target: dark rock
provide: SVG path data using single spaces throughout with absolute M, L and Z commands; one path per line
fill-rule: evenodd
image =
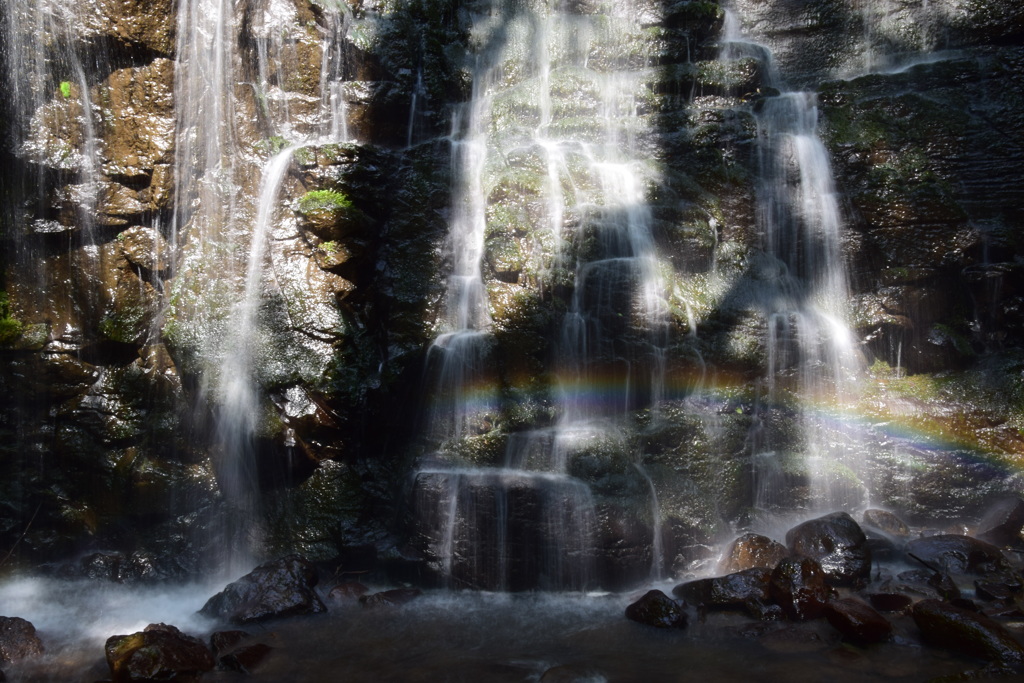
M 628 619 L 647 625 L 663 628 L 685 628 L 688 623 L 688 617 L 682 606 L 659 590 L 651 590 L 638 600 L 626 607 L 625 614 Z
M 977 580 L 975 582 L 976 595 L 983 600 L 994 601 L 1005 601 L 1012 600 L 1015 591 L 1005 584 L 996 582 Z
M 748 533 L 736 539 L 725 554 L 720 567 L 722 571 L 732 573 L 756 567 L 761 567 L 771 569 L 781 560 L 789 554 L 788 549 L 782 544 L 766 536 L 752 533 Z
M 915 603 L 912 615 L 925 640 L 934 645 L 972 656 L 987 659 L 998 663 L 1019 665 L 1024 662 L 1024 648 L 999 624 L 988 617 L 935 600 L 928 599 Z
M 688 603 L 710 609 L 744 609 L 748 600 L 768 601 L 771 572 L 764 568 L 754 568 L 724 576 L 697 580 L 676 586 L 673 590 L 674 595 L 683 599 Z
M 216 632 L 212 634 L 210 643 L 216 662 L 224 668 L 250 674 L 265 658 L 273 648 L 263 643 L 245 643 L 252 637 L 248 632 L 238 630 Z
M 792 619 L 800 621 L 817 618 L 822 615 L 824 607 L 830 596 L 830 590 L 826 582 L 826 575 L 816 560 L 807 557 L 791 556 L 781 561 L 772 572 L 770 580 L 770 593 L 772 598 L 785 612 Z
M 327 609 L 314 590 L 317 580 L 316 570 L 306 559 L 293 555 L 282 559 L 265 563 L 237 581 L 230 584 L 222 591 L 208 600 L 200 612 L 207 616 L 223 618 L 235 623 L 246 623 L 293 615 L 322 613 Z
M 777 621 L 786 617 L 785 613 L 781 607 L 777 604 L 760 600 L 755 598 L 751 598 L 744 603 L 744 607 L 750 616 L 763 622 Z
M 337 602 L 356 601 L 369 591 L 368 587 L 358 582 L 350 581 L 337 584 L 331 589 L 327 595 L 329 601 Z
M 34 626 L 26 620 L 19 617 L 0 617 L 0 663 L 13 662 L 42 654 L 44 650 L 42 643 L 36 634 Z
M 1024 500 L 1018 497 L 1000 500 L 987 509 L 976 529 L 976 536 L 980 539 L 998 546 L 1021 546 L 1021 531 L 1024 526 Z
M 210 638 L 210 649 L 212 650 L 214 658 L 219 661 L 221 657 L 238 647 L 242 642 L 251 637 L 248 632 L 240 630 L 231 630 L 214 632 Z
M 387 607 L 400 606 L 405 604 L 420 596 L 423 592 L 418 589 L 412 588 L 401 588 L 376 593 L 368 596 L 364 595 L 359 598 L 359 602 L 365 607 L 371 608 L 376 607 Z
M 864 511 L 863 516 L 863 523 L 878 530 L 894 536 L 901 537 L 907 536 L 910 532 L 910 527 L 894 514 L 888 511 L 877 509 L 869 509 Z
M 982 575 L 1009 570 L 1010 566 L 1000 549 L 989 543 L 968 536 L 954 535 L 938 535 L 914 540 L 907 544 L 906 552 L 934 569 L 952 574 L 968 573 Z
M 973 601 L 969 599 L 961 597 L 954 598 L 948 599 L 948 604 L 973 613 L 981 613 L 982 611 L 980 607 Z
M 244 673 L 251 674 L 264 660 L 274 648 L 262 643 L 254 643 L 247 645 L 242 645 L 221 658 L 220 663 L 226 668 Z
M 900 593 L 884 592 L 872 593 L 867 595 L 869 601 L 872 607 L 883 612 L 903 612 L 912 605 L 913 601 L 909 596 Z
M 106 659 L 111 671 L 114 683 L 169 680 L 174 681 L 197 681 L 202 673 L 214 669 L 214 658 L 203 643 L 196 638 L 184 634 L 174 627 L 162 624 L 152 624 L 143 631 L 130 635 L 118 635 L 108 638 L 105 645 Z
M 844 638 L 859 643 L 874 643 L 889 639 L 892 633 L 892 625 L 888 620 L 868 605 L 858 600 L 846 598 L 833 600 L 826 604 L 824 613 L 826 618 L 831 625 L 843 634 Z
M 871 557 L 864 532 L 846 512 L 837 512 L 801 524 L 787 532 L 786 542 L 793 553 L 815 559 L 824 571 L 830 583 L 837 585 L 851 585 L 868 579 L 871 571 Z

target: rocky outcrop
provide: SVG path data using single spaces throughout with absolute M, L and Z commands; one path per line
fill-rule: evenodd
M 805 522 L 789 530 L 786 535 L 786 541 L 791 553 L 812 558 L 819 563 L 830 583 L 834 585 L 848 585 L 865 582 L 871 574 L 871 555 L 864 532 L 856 522 L 846 512 L 838 512 Z
M 208 600 L 200 611 L 204 615 L 241 624 L 295 615 L 323 613 L 328 610 L 315 590 L 318 578 L 315 568 L 306 560 L 297 556 L 292 556 L 261 565 Z
M 627 606 L 625 614 L 628 619 L 647 625 L 661 628 L 684 629 L 688 623 L 688 616 L 681 605 L 658 590 L 651 590 L 639 599 Z
M 171 680 L 191 681 L 198 680 L 202 673 L 212 670 L 215 664 L 212 654 L 201 641 L 180 631 L 176 627 L 160 623 L 147 626 L 145 630 L 129 635 L 117 635 L 109 637 L 105 644 L 106 657 L 114 683 L 132 683 L 148 681 Z
M 41 655 L 45 651 L 42 642 L 36 634 L 34 626 L 26 620 L 19 617 L 0 617 L 0 664 L 5 664 Z

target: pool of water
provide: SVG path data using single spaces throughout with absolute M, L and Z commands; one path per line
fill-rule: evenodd
M 319 681 L 488 682 L 564 682 L 699 681 L 919 681 L 981 668 L 984 664 L 923 646 L 909 617 L 895 618 L 896 635 L 892 642 L 863 648 L 845 644 L 823 619 L 809 624 L 759 624 L 741 615 L 714 613 L 702 622 L 694 617 L 686 631 L 666 631 L 634 623 L 624 618 L 624 607 L 645 591 L 620 594 L 501 594 L 435 591 L 399 607 L 367 609 L 356 603 L 330 604 L 330 613 L 247 626 L 246 630 L 275 649 L 252 677 L 232 672 L 210 672 L 203 681 Z M 220 586 L 190 585 L 148 588 L 36 579 L 15 579 L 0 585 L 0 613 L 32 620 L 48 651 L 44 658 L 4 668 L 9 681 L 98 681 L 110 676 L 103 656 L 103 643 L 109 635 L 131 633 L 161 620 L 204 639 L 211 631 L 226 628 L 195 613 Z

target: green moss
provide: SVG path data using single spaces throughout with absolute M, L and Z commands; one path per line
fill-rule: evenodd
M 24 329 L 23 323 L 10 315 L 10 302 L 8 293 L 4 291 L 0 291 L 0 344 L 7 345 L 18 339 L 21 335 Z
M 59 85 L 59 89 L 64 98 L 70 98 L 71 94 L 71 83 L 68 81 L 62 81 Z
M 319 249 L 323 252 L 327 254 L 335 254 L 339 252 L 340 246 L 337 242 L 332 240 L 324 242 L 319 245 Z
M 297 209 L 301 214 L 307 214 L 319 211 L 326 211 L 331 212 L 352 207 L 351 201 L 344 193 L 333 190 L 314 190 L 307 193 L 300 198 L 298 202 Z

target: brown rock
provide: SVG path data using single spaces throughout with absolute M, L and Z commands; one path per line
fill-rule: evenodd
M 845 512 L 838 512 L 802 523 L 787 532 L 786 541 L 792 553 L 812 558 L 820 564 L 829 582 L 835 585 L 852 585 L 870 578 L 871 556 L 866 537 L 859 525 Z
M 787 556 L 789 552 L 786 546 L 766 536 L 752 533 L 748 533 L 736 539 L 726 552 L 720 566 L 721 570 L 730 573 L 736 572 L 755 567 L 774 568 L 778 562 Z
M 44 650 L 42 643 L 36 634 L 34 626 L 26 620 L 19 617 L 0 617 L 0 663 L 13 662 L 42 654 Z
M 874 643 L 889 639 L 892 633 L 892 625 L 888 620 L 868 605 L 858 600 L 846 598 L 833 600 L 826 604 L 824 613 L 826 618 L 831 625 L 843 634 L 844 638 L 859 643 Z
M 909 596 L 900 593 L 886 592 L 880 592 L 876 593 L 872 593 L 867 596 L 872 607 L 877 610 L 884 612 L 903 612 L 912 605 L 913 601 Z
M 781 561 L 772 572 L 770 582 L 770 591 L 772 598 L 786 613 L 790 618 L 799 621 L 817 618 L 822 615 L 825 605 L 829 598 L 830 591 L 826 583 L 826 576 L 819 563 L 810 557 L 792 556 Z
M 152 624 L 143 631 L 130 635 L 118 635 L 108 638 L 105 645 L 106 658 L 111 671 L 114 683 L 129 683 L 158 680 L 189 681 L 197 680 L 203 672 L 213 670 L 215 663 L 210 652 L 202 642 L 195 638 L 182 633 L 177 628 L 163 624 Z

